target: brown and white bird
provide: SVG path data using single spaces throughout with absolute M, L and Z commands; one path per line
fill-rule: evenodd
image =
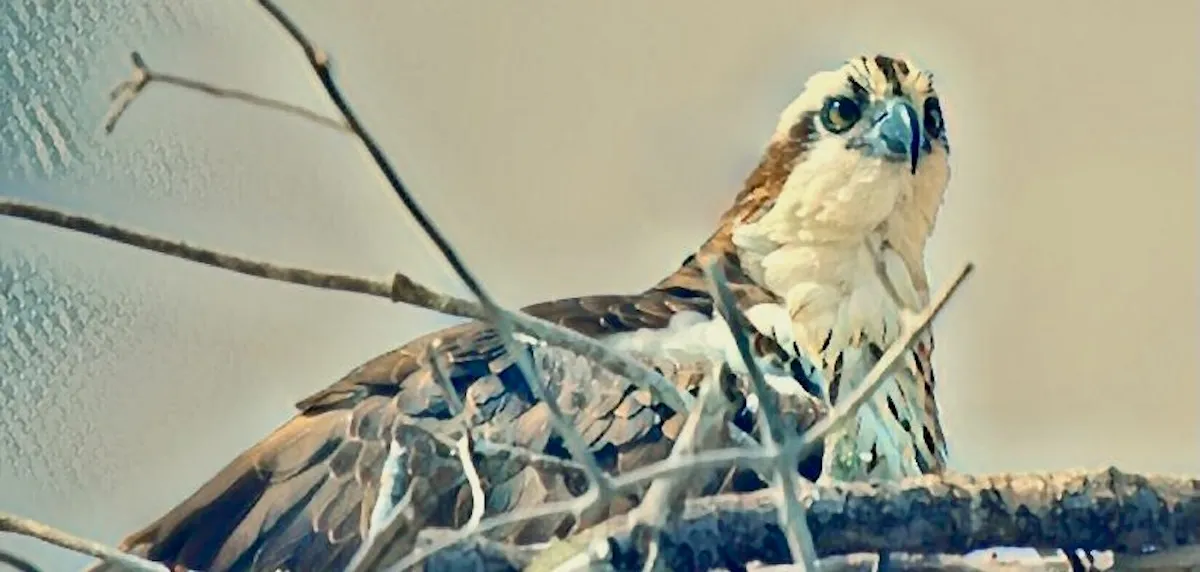
M 771 206 L 757 218 L 746 220 L 731 232 L 743 268 L 754 281 L 783 299 L 799 350 L 821 367 L 832 403 L 866 373 L 901 330 L 903 317 L 929 303 L 929 283 L 924 263 L 924 248 L 933 228 L 949 178 L 949 149 L 940 105 L 930 74 L 901 59 L 860 57 L 836 71 L 817 74 L 807 82 L 804 93 L 784 111 L 770 148 L 785 156 L 785 171 Z M 943 470 L 947 453 L 933 392 L 932 337 L 928 335 L 917 343 L 899 374 L 885 384 L 827 456 L 825 476 L 846 480 L 869 477 L 898 478 Z
M 744 312 L 758 330 L 755 345 L 776 386 L 791 384 L 837 402 L 900 333 L 905 312 L 927 304 L 929 285 L 923 257 L 949 178 L 947 135 L 931 75 L 907 60 L 881 56 L 855 58 L 837 69 L 812 76 L 801 95 L 785 109 L 763 157 L 714 232 L 678 269 L 644 292 L 625 295 L 595 295 L 536 304 L 524 311 L 602 340 L 659 367 L 680 388 L 695 390 L 694 371 L 722 361 L 744 370 L 727 329 L 714 312 L 700 261 L 721 263 Z M 369 532 L 389 449 L 412 451 L 399 487 L 424 491 L 420 514 L 426 526 L 455 527 L 468 520 L 471 498 L 452 448 L 436 437 L 461 427 L 428 364 L 439 358 L 481 435 L 565 458 L 562 439 L 549 430 L 548 418 L 490 326 L 472 322 L 432 334 L 371 360 L 328 388 L 298 403 L 299 413 L 231 463 L 165 516 L 124 540 L 123 548 L 173 566 L 201 570 L 334 570 L 343 568 Z M 808 478 L 892 478 L 943 470 L 947 454 L 934 395 L 931 337 L 925 337 L 908 356 L 905 364 L 822 456 L 806 460 L 798 470 Z M 541 344 L 528 343 L 530 353 L 604 469 L 621 473 L 665 458 L 685 417 L 648 400 L 643 393 L 585 361 Z M 480 458 L 489 515 L 581 493 L 582 480 Z M 530 543 L 565 535 L 634 505 L 638 498 L 624 498 L 595 514 L 546 520 L 502 532 L 506 538 Z M 703 486 L 709 492 L 766 487 L 760 478 L 736 471 Z M 754 403 L 748 403 L 734 421 L 751 432 Z

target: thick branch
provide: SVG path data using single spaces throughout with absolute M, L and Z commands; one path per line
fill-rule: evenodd
M 888 569 L 897 572 L 938 570 L 944 572 L 1027 572 L 1035 570 L 1047 572 L 1069 572 L 1070 568 L 1064 560 L 1050 561 L 1034 555 L 1000 557 L 992 552 L 983 551 L 965 556 L 955 555 L 890 553 Z M 426 564 L 428 570 L 474 570 L 511 571 L 528 570 L 530 563 L 543 547 L 518 546 L 472 537 L 432 556 Z M 832 556 L 820 559 L 818 569 L 822 572 L 875 572 L 879 555 L 861 553 L 857 554 Z M 795 565 L 752 565 L 745 568 L 752 572 L 799 572 Z M 453 533 L 433 528 L 422 533 L 423 537 L 436 541 Z
M 818 553 L 825 556 L 881 551 L 936 554 L 960 554 L 1000 546 L 1053 549 L 1063 546 L 1131 554 L 1200 544 L 1200 480 L 1186 477 L 1126 474 L 1113 469 L 1018 475 L 971 476 L 961 475 L 923 476 L 891 484 L 847 483 L 815 488 L 816 494 L 807 495 L 808 519 Z M 770 565 L 787 562 L 787 543 L 778 525 L 777 489 L 744 495 L 724 495 L 691 500 L 681 518 L 666 525 L 658 557 L 667 559 L 673 569 L 691 569 L 704 563 L 761 561 Z M 608 536 L 613 559 L 626 562 L 640 558 L 629 518 L 617 517 L 581 536 Z

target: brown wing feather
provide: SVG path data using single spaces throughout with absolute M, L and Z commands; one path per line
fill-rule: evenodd
M 479 429 L 494 441 L 515 443 L 553 455 L 566 456 L 560 442 L 551 433 L 545 407 L 537 404 L 493 330 L 475 322 L 427 336 L 371 360 L 328 388 L 300 402 L 301 412 L 232 462 L 186 500 L 157 521 L 124 539 L 123 547 L 164 563 L 206 570 L 331 570 L 344 568 L 364 536 L 379 486 L 379 473 L 391 439 L 426 452 L 413 478 L 422 478 L 441 496 L 426 498 L 428 525 L 457 526 L 467 519 L 469 504 L 453 450 L 438 435 L 449 430 L 450 407 L 426 366 L 431 341 L 438 338 L 449 361 L 447 373 L 478 420 Z M 665 458 L 679 428 L 679 417 L 651 404 L 650 398 L 598 367 L 553 348 L 537 347 L 533 353 L 555 392 L 607 470 L 623 471 Z M 530 307 L 527 311 L 592 336 L 665 325 L 672 314 L 682 310 L 711 311 L 711 300 L 698 293 L 668 288 L 634 296 L 603 296 L 556 301 Z M 539 469 L 491 459 L 480 459 L 486 473 L 489 514 L 578 494 L 584 482 L 581 475 L 549 475 Z M 621 499 L 574 522 L 568 519 L 548 519 L 507 530 L 504 536 L 525 541 L 544 540 L 574 525 L 584 525 L 628 509 L 635 499 Z M 657 364 L 679 385 L 690 388 L 699 378 L 696 372 L 665 363 Z

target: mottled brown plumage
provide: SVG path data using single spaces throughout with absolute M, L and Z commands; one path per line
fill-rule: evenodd
M 551 435 L 545 407 L 539 407 L 493 329 L 473 322 L 422 338 L 367 362 L 330 387 L 300 402 L 301 413 L 226 467 L 185 502 L 151 526 L 126 538 L 124 546 L 159 561 L 205 570 L 337 570 L 344 566 L 361 542 L 378 490 L 379 473 L 391 439 L 417 453 L 413 461 L 417 478 L 426 480 L 428 510 L 426 526 L 457 526 L 465 522 L 471 505 L 458 460 L 447 438 L 458 431 L 449 404 L 427 367 L 432 341 L 441 341 L 437 351 L 448 358 L 447 372 L 486 438 L 566 458 L 562 443 Z M 620 473 L 666 457 L 684 418 L 654 404 L 648 395 L 601 368 L 556 348 L 540 346 L 532 350 L 553 391 L 606 470 Z M 672 314 L 685 310 L 711 313 L 711 298 L 687 286 L 696 264 L 693 260 L 676 276 L 640 295 L 574 298 L 530 306 L 525 311 L 590 335 L 664 327 Z M 564 475 L 478 457 L 479 469 L 485 480 L 489 513 L 509 511 L 581 493 L 587 480 L 580 474 Z M 540 520 L 504 532 L 503 537 L 521 541 L 542 541 L 630 509 L 637 498 L 619 499 L 575 524 L 569 517 Z M 710 365 L 651 361 L 675 383 L 693 394 Z M 752 475 L 738 473 L 737 478 L 727 475 L 702 488 L 709 492 L 762 486 Z M 746 297 L 763 295 L 742 284 Z M 741 422 L 748 431 L 750 415 L 743 412 Z
M 833 276 L 842 282 L 820 284 L 836 259 L 804 254 L 834 245 L 856 252 L 882 233 L 902 259 L 905 293 L 918 299 L 928 292 L 921 255 L 945 181 L 944 139 L 930 140 L 901 158 L 868 154 L 880 141 L 844 138 L 817 124 L 822 104 L 848 93 L 866 104 L 895 96 L 919 101 L 932 97 L 928 83 L 903 60 L 862 58 L 836 71 L 816 75 L 803 95 L 785 111 L 765 153 L 713 233 L 677 270 L 643 293 L 565 299 L 530 306 L 524 311 L 593 337 L 615 339 L 629 333 L 665 330 L 680 314 L 712 318 L 713 305 L 701 267 L 712 260 L 722 265 L 742 309 L 776 311 L 785 318 L 781 327 L 756 324 L 751 340 L 766 367 L 808 389 L 814 386 L 801 362 L 811 359 L 826 380 L 814 391 L 836 398 L 844 351 L 882 347 L 894 326 L 890 301 L 876 314 L 845 314 L 875 292 L 855 289 L 876 287 L 874 276 Z M 300 402 L 298 415 L 244 453 L 164 517 L 125 539 L 124 547 L 158 561 L 202 570 L 336 570 L 344 566 L 363 541 L 380 486 L 380 474 L 392 440 L 409 451 L 404 487 L 416 494 L 417 525 L 453 527 L 466 521 L 471 501 L 451 442 L 461 426 L 428 366 L 432 351 L 448 360 L 447 371 L 481 436 L 566 459 L 566 451 L 551 430 L 545 406 L 537 402 L 492 328 L 473 322 L 426 336 L 364 364 L 330 387 Z M 621 473 L 665 458 L 676 438 L 683 419 L 598 366 L 558 349 L 535 344 L 529 348 L 557 398 L 606 470 Z M 579 473 L 478 456 L 490 515 L 581 493 L 586 481 Z M 924 409 L 922 422 L 905 430 L 936 432 L 936 460 L 943 459 L 927 339 L 913 357 L 916 384 L 901 385 L 904 424 L 916 419 L 908 403 Z M 530 543 L 566 534 L 637 504 L 636 494 L 581 516 L 544 519 L 497 533 L 504 538 Z M 677 386 L 692 392 L 716 360 L 724 362 L 722 348 L 706 347 L 686 359 L 668 353 L 639 355 Z M 855 293 L 827 309 L 804 300 L 787 274 L 780 278 L 780 262 L 800 266 L 783 270 L 809 273 L 811 283 Z M 746 490 L 764 486 L 758 476 L 737 470 L 694 485 L 702 492 Z M 754 415 L 743 404 L 733 420 L 752 433 Z M 799 468 L 811 479 L 822 469 L 819 456 Z M 829 181 L 848 180 L 841 196 Z M 813 411 L 805 411 L 800 426 L 812 421 Z M 860 370 L 868 363 L 860 358 L 852 364 Z M 803 267 L 812 258 L 825 266 Z M 871 194 L 875 186 L 892 195 Z M 626 338 L 627 349 L 642 347 Z

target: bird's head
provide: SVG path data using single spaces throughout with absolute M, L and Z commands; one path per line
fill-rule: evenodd
M 779 245 L 808 242 L 861 241 L 866 234 L 883 230 L 920 250 L 932 229 L 949 177 L 949 147 L 939 99 L 933 87 L 931 74 L 908 60 L 879 56 L 853 58 L 837 69 L 816 74 L 808 80 L 802 93 L 784 110 L 765 153 L 725 220 L 737 241 L 766 241 Z M 737 226 L 753 227 L 745 229 L 743 240 L 737 238 Z
M 801 309 L 819 310 L 829 305 L 812 303 L 810 284 L 826 284 L 838 292 L 848 289 L 856 270 L 846 264 L 861 245 L 887 243 L 901 258 L 918 293 L 928 288 L 922 261 L 924 249 L 935 222 L 949 178 L 949 147 L 939 99 L 930 74 L 909 60 L 879 55 L 853 58 L 839 68 L 811 76 L 800 95 L 783 111 L 763 156 L 730 209 L 725 212 L 715 233 L 664 284 L 670 286 L 703 284 L 696 261 L 728 260 L 747 280 L 786 300 L 794 315 Z

